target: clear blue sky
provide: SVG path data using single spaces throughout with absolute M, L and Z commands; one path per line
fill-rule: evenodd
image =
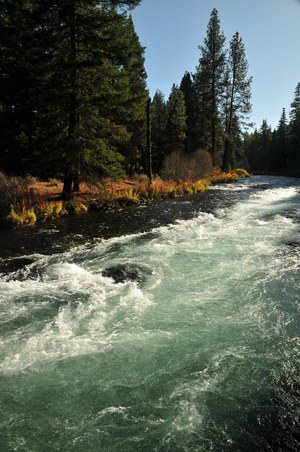
M 253 76 L 252 95 L 252 120 L 258 129 L 265 118 L 273 128 L 277 126 L 284 106 L 289 113 L 297 83 L 300 82 L 300 0 L 142 0 L 141 5 L 132 12 L 136 30 L 142 44 L 146 49 L 145 55 L 148 78 L 148 87 L 152 97 L 158 88 L 168 97 L 173 83 L 179 84 L 185 71 L 195 72 L 200 54 L 198 46 L 203 44 L 211 11 L 214 7 L 218 10 L 222 28 L 228 43 L 235 32 L 239 32 L 245 45 L 246 55 L 249 65 L 249 75 Z

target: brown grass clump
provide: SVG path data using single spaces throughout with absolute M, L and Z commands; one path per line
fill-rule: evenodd
M 238 181 L 237 180 L 237 179 L 249 177 L 251 176 L 247 171 L 241 168 L 238 168 L 227 172 L 217 171 L 213 172 L 210 178 L 212 184 L 226 183 L 230 183 Z

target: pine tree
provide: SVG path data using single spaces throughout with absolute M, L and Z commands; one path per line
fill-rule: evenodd
M 222 139 L 221 134 L 220 104 L 224 90 L 225 44 L 225 37 L 220 28 L 220 22 L 217 9 L 213 9 L 210 18 L 207 29 L 207 33 L 203 46 L 199 46 L 201 55 L 194 79 L 198 106 L 198 113 L 199 117 L 198 126 L 201 144 L 209 148 L 211 152 L 214 164 L 218 164 L 218 149 Z
M 245 134 L 245 141 L 244 145 L 246 150 L 246 155 L 249 163 L 250 171 L 256 174 L 265 174 L 269 173 L 272 168 L 272 131 L 270 126 L 268 125 L 267 120 L 263 120 L 261 126 L 259 130 L 255 129 L 253 133 L 249 135 Z
M 37 75 L 34 70 L 40 58 L 40 53 L 37 46 L 31 2 L 26 0 L 9 0 L 0 3 L 0 26 L 1 30 L 0 53 L 0 120 L 1 126 L 0 147 L 1 151 L 0 158 L 0 164 L 4 170 L 25 173 L 30 172 L 33 162 L 33 150 L 32 141 L 35 129 L 36 113 L 36 98 L 35 87 L 37 83 Z
M 248 159 L 249 167 L 250 171 L 256 174 L 260 173 L 260 156 L 258 152 L 259 131 L 256 129 L 251 133 L 245 133 L 244 136 L 244 145 L 247 161 Z
M 289 146 L 288 161 L 288 165 L 291 171 L 298 174 L 300 170 L 300 81 L 296 87 L 294 95 L 294 99 L 291 105 L 290 117 L 289 130 Z
M 127 84 L 127 99 L 124 105 L 124 119 L 123 121 L 126 126 L 126 130 L 130 133 L 130 140 L 126 148 L 125 153 L 126 161 L 129 174 L 132 175 L 137 168 L 138 163 L 143 160 L 146 146 L 146 107 L 149 96 L 146 84 L 146 73 L 144 65 L 144 49 L 141 45 L 138 37 L 135 31 L 133 22 L 131 16 L 125 21 L 124 34 L 126 38 L 123 48 L 127 48 L 126 55 L 128 55 L 128 59 L 125 63 L 123 69 L 123 75 Z
M 151 128 L 152 150 L 152 168 L 155 173 L 159 173 L 162 167 L 165 158 L 166 152 L 166 132 L 167 118 L 166 105 L 163 93 L 161 91 L 157 90 L 153 98 L 151 106 Z
M 185 104 L 184 95 L 180 89 L 174 84 L 173 84 L 169 98 L 167 104 L 167 124 L 166 128 L 167 134 L 167 148 L 169 152 L 177 150 L 183 150 L 186 137 L 186 109 Z
M 80 170 L 87 178 L 94 172 L 101 174 L 121 174 L 123 159 L 134 153 L 136 159 L 140 155 L 145 139 L 145 100 L 148 95 L 146 90 L 143 51 L 134 30 L 132 20 L 127 18 L 126 10 L 139 4 L 140 0 L 109 1 L 87 0 L 9 0 L 0 3 L 0 23 L 3 33 L 0 45 L 1 70 L 0 75 L 0 119 L 4 131 L 0 138 L 1 150 L 0 163 L 8 169 L 17 169 L 24 172 L 32 171 L 38 175 L 50 176 L 61 173 L 65 180 L 64 188 L 65 196 L 69 197 L 71 190 L 78 189 L 78 177 Z
M 190 153 L 197 149 L 199 147 L 198 145 L 197 130 L 196 126 L 197 122 L 196 97 L 195 89 L 191 74 L 188 72 L 186 72 L 183 77 L 181 81 L 180 88 L 184 95 L 186 108 L 186 120 L 187 126 L 186 133 L 185 152 Z
M 270 169 L 276 172 L 280 171 L 284 171 L 287 165 L 288 149 L 288 128 L 287 119 L 286 115 L 285 108 L 283 108 L 282 113 L 277 129 L 273 131 L 270 155 Z
M 269 172 L 270 164 L 270 152 L 272 136 L 272 131 L 270 126 L 268 125 L 267 120 L 263 120 L 262 123 L 261 127 L 259 131 L 258 149 L 259 155 L 259 163 L 260 172 L 264 173 L 268 173 Z
M 227 170 L 231 168 L 234 161 L 232 149 L 236 138 L 240 133 L 240 127 L 251 111 L 251 105 L 250 101 L 251 97 L 251 88 L 252 78 L 247 78 L 248 66 L 245 54 L 245 48 L 239 33 L 235 33 L 230 43 L 230 48 L 228 62 L 229 71 L 226 78 L 227 82 L 226 110 L 225 115 L 225 147 L 222 166 L 223 170 Z
M 51 156 L 49 160 L 64 173 L 64 197 L 70 197 L 72 190 L 78 189 L 78 181 L 79 171 L 84 172 L 86 176 L 96 171 L 99 175 L 107 173 L 120 174 L 123 157 L 116 149 L 130 140 L 130 131 L 126 129 L 121 104 L 129 102 L 128 73 L 128 23 L 125 15 L 118 12 L 117 6 L 136 5 L 138 1 L 116 2 L 102 2 L 100 8 L 98 0 L 65 0 L 57 3 L 47 0 L 36 0 L 36 14 L 43 26 L 41 30 L 41 42 L 45 43 L 44 88 L 40 97 L 39 124 L 38 138 L 47 154 Z M 52 124 L 52 130 L 47 133 L 46 123 Z M 118 104 L 121 108 L 115 108 Z

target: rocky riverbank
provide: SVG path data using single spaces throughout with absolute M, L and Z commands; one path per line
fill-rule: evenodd
M 61 199 L 62 187 L 62 182 L 52 179 L 46 182 L 39 181 L 33 178 L 24 179 L 5 176 L 2 172 L 0 179 L 1 202 L 0 209 L 0 223 L 2 228 L 26 226 L 33 226 L 37 223 L 55 219 L 70 214 L 81 214 L 93 210 L 111 210 L 125 206 L 144 203 L 162 199 L 174 198 L 184 195 L 190 195 L 200 192 L 204 192 L 212 184 L 233 182 L 240 178 L 250 176 L 244 169 L 237 169 L 226 173 L 216 171 L 204 178 L 196 181 L 164 181 L 158 177 L 149 185 L 146 178 L 142 176 L 138 178 L 115 181 L 108 179 L 103 180 L 97 184 L 89 185 L 85 183 L 81 184 L 81 191 L 74 194 L 71 200 L 67 202 Z

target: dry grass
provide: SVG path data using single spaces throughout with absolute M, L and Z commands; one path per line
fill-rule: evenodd
M 164 180 L 159 177 L 154 178 L 153 182 L 150 186 L 144 174 L 134 179 L 125 179 L 117 181 L 107 178 L 94 185 L 81 183 L 81 192 L 75 193 L 72 200 L 68 203 L 60 200 L 63 187 L 62 181 L 54 179 L 44 182 L 30 177 L 25 179 L 8 177 L 0 172 L 0 216 L 15 226 L 31 226 L 39 222 L 57 218 L 70 213 L 76 214 L 88 212 L 89 207 L 97 209 L 106 207 L 111 208 L 122 205 L 137 204 L 162 199 L 173 198 L 184 194 L 189 195 L 199 192 L 204 192 L 210 184 L 234 182 L 239 178 L 250 176 L 244 169 L 239 169 L 228 172 L 215 171 L 205 178 L 197 180 Z

